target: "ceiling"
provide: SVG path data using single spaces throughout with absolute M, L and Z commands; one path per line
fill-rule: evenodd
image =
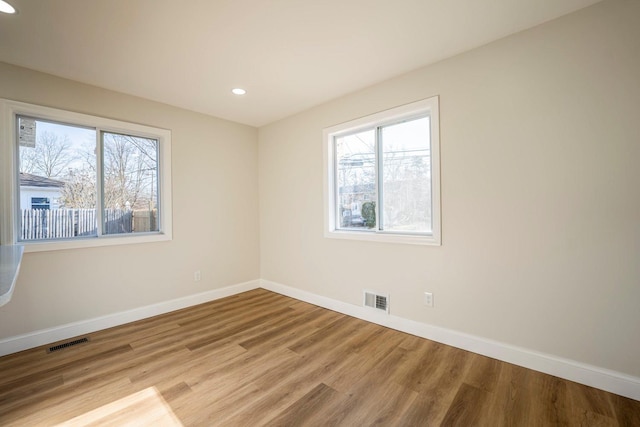
M 254 126 L 261 126 L 330 100 L 593 4 L 599 0 L 165 0 L 9 0 L 20 12 L 16 15 L 0 15 L 0 61 Z M 233 87 L 246 88 L 247 94 L 241 97 L 231 94 Z

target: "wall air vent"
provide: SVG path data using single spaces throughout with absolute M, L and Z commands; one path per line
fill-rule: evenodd
M 364 306 L 377 310 L 385 312 L 389 315 L 389 295 L 380 293 L 375 291 L 368 290 L 364 290 Z
M 49 353 L 63 349 L 68 347 L 77 345 L 82 343 L 89 342 L 88 338 L 84 337 L 84 338 L 79 339 L 68 342 L 50 347 L 47 352 Z

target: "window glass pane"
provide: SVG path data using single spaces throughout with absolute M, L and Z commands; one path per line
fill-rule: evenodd
M 429 117 L 426 117 L 393 125 L 383 127 L 381 132 L 382 154 L 382 193 L 383 213 L 382 217 L 383 229 L 388 231 L 432 233 L 431 175 Z
M 97 232 L 95 211 L 96 207 L 96 133 L 93 129 L 51 122 L 25 117 L 18 117 L 19 171 L 19 187 L 20 215 L 18 240 L 23 241 L 61 239 L 85 236 L 96 236 Z
M 375 129 L 335 138 L 336 167 L 336 174 L 337 216 L 336 223 L 339 228 L 348 229 L 371 229 L 376 227 L 376 217 L 375 213 L 376 197 Z
M 113 133 L 102 132 L 103 150 L 103 207 L 103 234 L 115 234 L 159 231 L 158 212 L 158 140 Z

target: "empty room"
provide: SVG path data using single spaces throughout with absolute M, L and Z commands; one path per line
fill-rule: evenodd
M 640 426 L 640 0 L 468 0 L 328 1 L 0 0 L 0 426 L 441 426 Z

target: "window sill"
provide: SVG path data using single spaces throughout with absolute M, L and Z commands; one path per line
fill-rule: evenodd
M 103 236 L 99 238 L 95 237 L 81 238 L 76 238 L 68 240 L 38 241 L 20 242 L 21 245 L 24 245 L 24 251 L 28 253 L 33 252 L 53 251 L 58 250 L 76 249 L 98 247 L 121 245 L 168 241 L 172 240 L 171 235 L 160 233 L 150 233 L 133 236 Z
M 335 230 L 333 231 L 325 231 L 324 237 L 328 238 L 354 240 L 379 242 L 388 243 L 410 244 L 417 245 L 441 246 L 441 242 L 438 237 L 431 235 L 402 234 L 379 232 L 367 232 L 343 230 Z

